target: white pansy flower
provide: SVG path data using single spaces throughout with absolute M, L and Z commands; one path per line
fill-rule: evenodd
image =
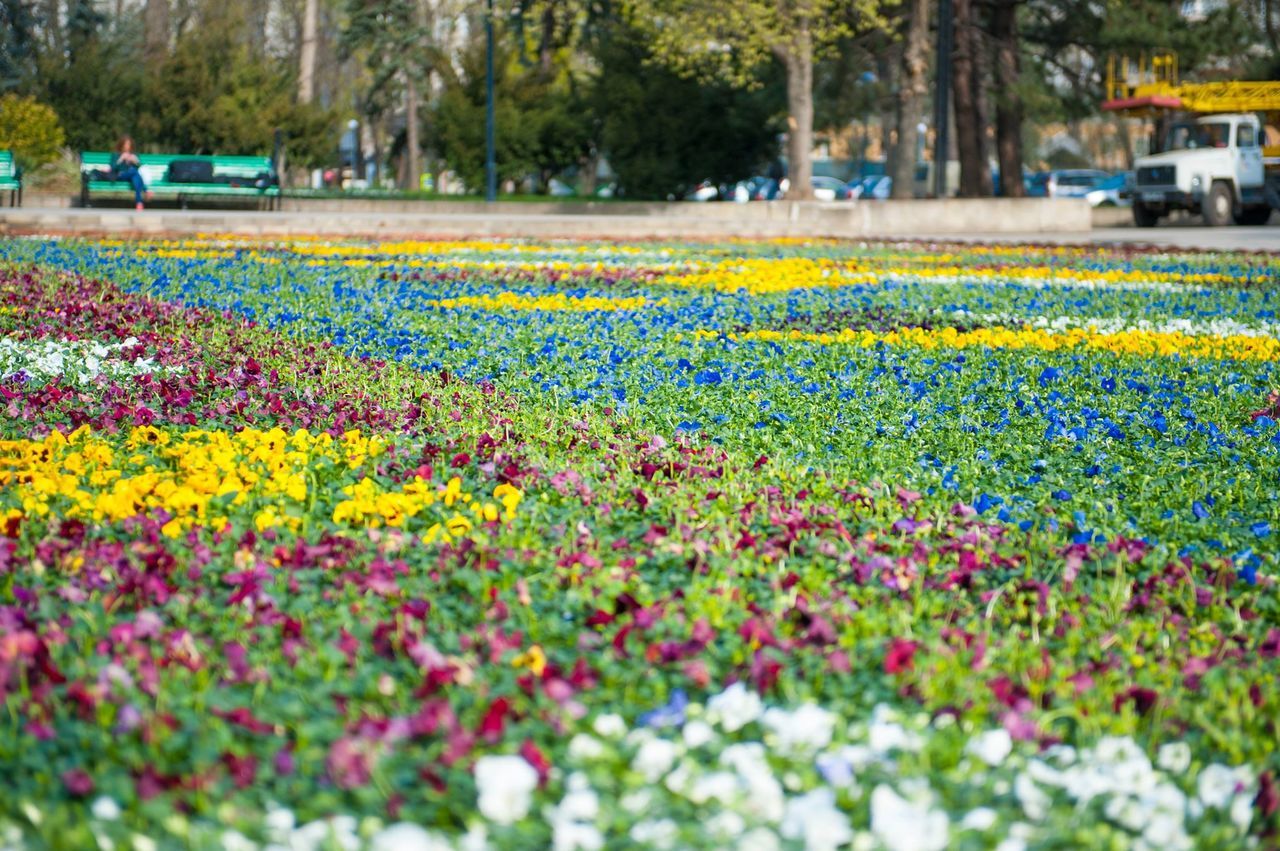
M 906 800 L 889 787 L 881 783 L 873 791 L 871 801 L 871 829 L 883 845 L 891 851 L 942 851 L 948 846 L 949 832 L 949 819 L 945 813 L 928 805 Z
M 525 817 L 531 804 L 531 796 L 538 783 L 537 771 L 520 756 L 485 756 L 476 761 L 474 772 L 479 795 L 477 805 L 482 815 L 491 821 L 501 824 L 511 824 Z
M 1108 736 L 1101 738 L 1093 749 L 1092 754 L 1097 761 L 1105 763 L 1118 764 L 1134 761 L 1144 762 L 1148 760 L 1146 755 L 1136 743 L 1128 737 Z
M 377 833 L 369 840 L 368 851 L 451 851 L 452 847 L 448 841 L 415 824 L 402 822 L 388 826 Z
M 779 851 L 780 843 L 776 834 L 767 828 L 757 827 L 743 834 L 734 845 L 735 851 Z
M 985 832 L 994 826 L 997 820 L 997 813 L 993 809 L 986 807 L 979 807 L 966 814 L 959 826 L 963 829 Z
M 647 789 L 642 788 L 624 794 L 618 801 L 623 810 L 631 814 L 636 815 L 648 811 L 653 804 L 653 793 Z
M 665 849 L 672 848 L 677 841 L 679 833 L 677 825 L 670 819 L 648 820 L 639 822 L 632 827 L 628 836 L 636 843 L 659 849 Z
M 696 749 L 711 742 L 715 736 L 714 730 L 707 722 L 700 720 L 692 720 L 685 724 L 681 735 L 687 748 Z
M 112 798 L 105 796 L 101 796 L 94 800 L 91 806 L 91 812 L 94 818 L 103 821 L 113 821 L 119 818 L 121 814 L 121 809 L 117 803 Z
M 1157 766 L 1163 770 L 1179 775 L 1185 773 L 1191 765 L 1191 748 L 1186 742 L 1173 742 L 1161 746 L 1157 753 Z
M 604 845 L 604 836 L 594 825 L 565 819 L 557 819 L 553 825 L 553 840 L 552 845 L 553 851 L 599 851 Z
M 678 749 L 675 744 L 665 739 L 653 738 L 643 743 L 633 760 L 631 768 L 643 775 L 650 782 L 655 782 L 669 771 L 678 755 Z
M 604 738 L 618 739 L 625 735 L 628 729 L 626 724 L 620 715 L 610 713 L 598 716 L 593 723 L 593 728 L 596 734 Z
M 1019 773 L 1014 782 L 1014 793 L 1027 816 L 1035 821 L 1039 821 L 1047 815 L 1051 802 L 1050 798 L 1035 783 L 1027 773 Z
M 734 732 L 757 720 L 763 714 L 763 703 L 756 693 L 748 689 L 744 683 L 738 682 L 713 697 L 707 703 L 707 717 L 714 723 L 718 723 L 726 732 Z
M 606 752 L 604 745 L 597 739 L 587 734 L 577 733 L 569 741 L 568 754 L 572 760 L 582 762 L 594 760 L 603 756 Z
M 264 828 L 269 839 L 274 842 L 286 842 L 289 835 L 296 825 L 296 817 L 292 810 L 276 806 L 270 806 L 267 811 L 264 820 Z
M 813 704 L 806 704 L 791 712 L 777 708 L 768 709 L 763 716 L 763 724 L 777 737 L 779 749 L 785 753 L 808 753 L 821 749 L 830 743 L 836 723 L 835 715 Z
M 707 833 L 722 840 L 735 840 L 742 834 L 746 827 L 746 823 L 742 816 L 730 810 L 721 810 L 704 822 Z
M 987 731 L 971 739 L 967 744 L 965 750 L 993 767 L 1002 764 L 1012 751 L 1012 739 L 1007 730 L 1001 728 Z
M 802 840 L 807 851 L 833 851 L 853 839 L 853 830 L 848 816 L 836 807 L 834 791 L 829 788 L 821 788 L 791 799 L 787 802 L 779 833 L 785 838 Z
M 1133 832 L 1139 832 L 1143 830 L 1148 820 L 1149 811 L 1136 799 L 1122 795 L 1114 797 L 1107 801 L 1104 811 L 1109 820 Z
M 1235 795 L 1239 780 L 1235 771 L 1223 765 L 1215 763 L 1207 766 L 1200 771 L 1197 781 L 1197 793 L 1201 802 L 1208 807 L 1221 808 L 1226 807 Z
M 737 775 L 724 771 L 714 771 L 697 777 L 690 785 L 688 796 L 693 803 L 700 805 L 713 800 L 717 801 L 723 804 L 730 804 L 740 795 L 741 786 Z
M 1247 833 L 1252 822 L 1253 814 L 1253 804 L 1251 794 L 1237 795 L 1230 805 L 1229 814 L 1231 820 L 1242 834 Z
M 596 818 L 599 811 L 599 800 L 595 791 L 591 788 L 585 775 L 580 772 L 576 772 L 569 777 L 567 785 L 568 791 L 557 807 L 557 818 L 581 821 L 590 821 Z

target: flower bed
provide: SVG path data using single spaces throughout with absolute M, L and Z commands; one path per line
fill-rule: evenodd
M 1268 258 L 782 242 L 709 246 L 482 243 L 268 244 L 211 238 L 175 243 L 8 241 L 0 254 L 0 658 L 1 847 L 741 848 L 1230 847 L 1275 841 L 1280 639 L 1275 581 L 1280 509 L 1276 315 L 1280 266 Z

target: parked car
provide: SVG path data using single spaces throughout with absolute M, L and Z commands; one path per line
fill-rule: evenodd
M 717 186 L 709 180 L 706 180 L 701 182 L 691 191 L 684 196 L 684 200 L 688 201 L 703 202 L 716 200 L 719 196 L 720 192 Z
M 741 203 L 760 200 L 770 200 L 776 197 L 778 193 L 777 182 L 770 178 L 758 175 L 736 183 L 732 191 L 732 200 Z
M 548 194 L 553 197 L 572 197 L 576 195 L 576 190 L 572 186 L 565 182 L 556 178 L 552 178 L 548 183 Z
M 879 200 L 886 200 L 891 196 L 892 188 L 892 177 L 885 175 L 873 175 L 862 178 L 851 190 L 851 197 L 860 199 Z
M 1084 197 L 1101 183 L 1107 180 L 1111 175 L 1104 171 L 1084 169 L 1050 171 L 1046 184 L 1046 197 L 1057 198 Z
M 1133 172 L 1119 172 L 1098 184 L 1085 195 L 1091 206 L 1128 206 L 1132 203 L 1134 180 Z
M 849 185 L 837 178 L 825 176 L 815 176 L 811 179 L 815 199 L 823 201 L 849 200 L 851 196 L 851 189 Z

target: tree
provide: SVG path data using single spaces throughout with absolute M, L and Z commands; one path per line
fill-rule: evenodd
M 298 103 L 309 104 L 314 99 L 319 9 L 319 0 L 304 0 L 304 7 L 299 50 Z
M 64 133 L 53 110 L 31 98 L 8 94 L 0 98 L 0 149 L 12 151 L 17 162 L 23 169 L 32 170 L 57 158 L 64 143 Z
M 876 0 L 692 0 L 627 0 L 628 19 L 648 36 L 654 58 L 681 74 L 721 80 L 740 86 L 749 84 L 771 57 L 782 65 L 786 80 L 789 177 L 792 198 L 812 198 L 813 88 L 815 57 L 849 33 L 853 25 L 878 21 Z
M 26 0 L 0 0 L 0 91 L 17 87 L 28 74 L 36 55 L 37 42 L 35 37 L 36 25 L 35 15 Z
M 417 187 L 421 146 L 419 141 L 418 92 L 425 87 L 426 76 L 443 53 L 435 41 L 436 30 L 421 0 L 347 0 L 348 23 L 342 34 L 342 45 L 348 56 L 361 51 L 372 77 L 365 101 L 371 106 L 398 100 L 403 103 L 406 117 L 405 149 L 407 164 L 404 174 L 405 188 Z
M 928 57 L 928 20 L 929 0 L 907 0 L 907 10 L 898 90 L 896 152 L 891 161 L 892 197 L 896 199 L 913 198 L 919 126 L 922 120 L 927 93 Z
M 168 0 L 146 0 L 144 14 L 144 56 L 147 63 L 153 67 L 164 59 L 168 51 L 170 32 L 170 12 Z
M 1020 88 L 1020 44 L 1017 23 L 1017 12 L 1022 0 L 995 0 L 992 7 L 990 30 L 994 46 L 993 74 L 999 85 L 996 95 L 996 133 L 997 155 L 1000 172 L 1000 194 L 1006 197 L 1023 197 L 1026 193 L 1022 178 L 1023 153 L 1022 148 L 1023 103 Z
M 510 44 L 499 43 L 495 63 L 495 156 L 499 180 L 520 182 L 530 175 L 537 175 L 541 182 L 580 162 L 591 146 L 592 125 L 582 98 L 566 72 L 549 78 L 537 70 L 524 67 L 519 54 L 512 51 Z M 435 111 L 436 132 L 447 164 L 473 190 L 484 185 L 485 159 L 485 50 L 483 40 L 474 39 L 459 59 L 459 70 L 447 69 L 445 87 Z
M 622 25 L 595 53 L 600 68 L 591 95 L 591 111 L 599 117 L 602 129 L 599 140 L 627 198 L 658 199 L 681 195 L 701 179 L 721 183 L 737 180 L 776 156 L 776 141 L 784 95 L 778 73 L 765 76 L 762 86 L 746 92 L 722 83 L 705 84 L 656 66 L 641 34 Z
M 955 37 L 952 72 L 952 87 L 957 145 L 960 168 L 960 182 L 959 193 L 961 197 L 979 197 L 991 195 L 993 191 L 986 144 L 986 123 L 981 107 L 982 75 L 980 32 L 976 24 L 974 12 L 974 0 L 952 0 Z

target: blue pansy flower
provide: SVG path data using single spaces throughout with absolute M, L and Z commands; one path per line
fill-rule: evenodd
M 982 514 L 994 507 L 1003 504 L 1004 501 L 1002 497 L 981 493 L 972 505 L 978 513 Z
M 1192 503 L 1191 511 L 1194 517 L 1198 520 L 1205 520 L 1210 516 L 1210 512 L 1201 501 L 1197 500 Z
M 664 727 L 681 726 L 685 721 L 685 714 L 688 703 L 687 693 L 682 689 L 676 688 L 671 694 L 667 703 L 641 715 L 638 720 L 642 726 L 656 727 L 660 728 Z

